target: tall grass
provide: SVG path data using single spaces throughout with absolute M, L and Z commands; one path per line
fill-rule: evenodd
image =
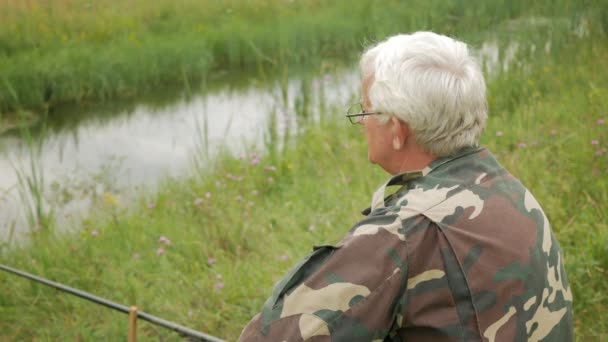
M 51 229 L 53 222 L 53 210 L 48 206 L 44 196 L 46 184 L 44 174 L 45 176 L 42 154 L 42 144 L 44 140 L 44 128 L 42 130 L 43 133 L 34 136 L 26 123 L 25 113 L 21 119 L 20 129 L 24 144 L 24 156 L 17 160 L 13 160 L 11 163 L 18 180 L 17 185 L 21 206 L 30 228 L 32 232 L 45 231 Z
M 389 34 L 427 29 L 475 40 L 473 32 L 483 32 L 501 22 L 526 15 L 533 17 L 575 17 L 590 13 L 598 17 L 605 30 L 608 25 L 606 1 L 536 1 L 434 0 L 418 2 L 360 0 L 354 1 L 280 1 L 258 0 L 202 1 L 188 0 L 176 2 L 165 0 L 151 2 L 142 0 L 124 1 L 108 0 L 100 1 L 70 0 L 54 1 L 32 0 L 9 0 L 0 4 L 0 112 L 14 111 L 18 108 L 44 108 L 67 102 L 78 102 L 136 96 L 157 88 L 193 86 L 205 76 L 224 70 L 232 71 L 265 66 L 279 70 L 284 65 L 319 63 L 323 59 L 352 57 L 370 40 L 381 39 Z
M 124 199 L 100 200 L 95 211 L 70 234 L 48 234 L 33 240 L 29 247 L 11 249 L 2 254 L 2 262 L 67 284 L 125 304 L 135 304 L 143 310 L 232 341 L 269 294 L 272 285 L 297 260 L 307 254 L 313 244 L 335 243 L 360 216 L 359 211 L 368 205 L 371 193 L 387 176 L 377 168 L 367 165 L 364 138 L 356 127 L 332 115 L 343 111 L 343 106 L 332 106 L 319 123 L 302 124 L 299 134 L 284 146 L 283 154 L 252 151 L 244 158 L 234 157 L 227 153 L 219 157 L 211 169 L 194 171 L 189 177 L 179 180 L 167 180 L 151 198 L 143 196 L 129 203 Z M 608 112 L 608 38 L 596 27 L 587 37 L 562 36 L 558 54 L 530 49 L 531 44 L 523 45 L 508 72 L 499 73 L 489 81 L 490 119 L 482 141 L 501 162 L 527 185 L 543 205 L 564 251 L 565 261 L 574 295 L 576 336 L 579 341 L 598 341 L 608 337 L 608 323 L 603 319 L 608 301 L 608 215 L 605 204 L 608 200 Z M 122 340 L 128 331 L 126 317 L 11 276 L 0 273 L 0 340 Z M 142 340 L 177 340 L 176 335 L 141 322 L 139 335 Z M 305 110 L 306 99 L 286 99 L 291 103 L 299 102 Z

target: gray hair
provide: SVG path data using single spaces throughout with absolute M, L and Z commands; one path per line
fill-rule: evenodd
M 479 64 L 470 54 L 466 44 L 448 37 L 430 32 L 418 32 L 408 35 L 395 35 L 363 52 L 360 62 L 360 70 L 364 79 L 374 77 L 368 93 L 372 111 L 386 113 L 378 118 L 386 123 L 392 115 L 407 123 L 419 144 L 428 152 L 438 157 L 452 154 L 462 147 L 476 145 L 485 126 L 487 115 L 486 86 Z

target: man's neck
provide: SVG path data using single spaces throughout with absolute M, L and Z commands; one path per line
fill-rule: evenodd
M 414 146 L 410 146 L 400 151 L 396 151 L 393 165 L 391 166 L 391 170 L 385 170 L 391 174 L 395 175 L 407 172 L 422 170 L 433 162 L 437 157 L 426 152 L 420 146 L 416 145 Z

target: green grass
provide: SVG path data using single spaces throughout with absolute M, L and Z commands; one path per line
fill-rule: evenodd
M 77 0 L 46 1 L 40 0 L 7 0 L 0 5 L 0 113 L 13 112 L 19 109 L 43 110 L 62 104 L 135 97 L 155 89 L 171 87 L 190 87 L 221 71 L 240 71 L 253 68 L 269 68 L 276 70 L 286 65 L 316 65 L 328 58 L 342 59 L 355 56 L 368 41 L 381 39 L 392 33 L 427 29 L 475 40 L 474 35 L 495 27 L 497 23 L 524 16 L 557 18 L 562 17 L 574 18 L 590 13 L 599 18 L 603 27 L 608 27 L 608 7 L 605 0 L 596 1 L 548 0 L 532 2 L 521 0 L 508 1 L 462 0 L 435 0 L 420 2 L 357 0 L 320 1 L 214 0 L 155 1 Z
M 333 120 L 328 113 L 320 124 L 309 123 L 301 133 L 286 144 L 286 151 L 260 154 L 260 165 L 252 165 L 250 154 L 244 160 L 224 154 L 205 170 L 195 169 L 188 178 L 166 180 L 153 195 L 142 195 L 130 203 L 115 193 L 98 199 L 95 212 L 69 234 L 60 235 L 49 230 L 35 233 L 26 246 L 1 247 L 0 254 L 3 263 L 40 275 L 127 305 L 136 305 L 145 311 L 210 334 L 233 341 L 269 294 L 272 285 L 294 263 L 309 252 L 311 245 L 336 242 L 360 216 L 359 211 L 368 205 L 372 192 L 387 176 L 376 167 L 367 166 L 365 142 L 358 128 L 343 120 Z M 608 124 L 598 120 L 608 121 L 608 40 L 599 29 L 584 38 L 562 36 L 556 52 L 550 54 L 521 52 L 521 63 L 489 81 L 490 120 L 482 141 L 502 163 L 526 184 L 544 207 L 563 250 L 574 298 L 577 341 L 598 341 L 608 337 L 608 323 L 603 318 L 608 302 L 608 213 L 605 206 L 608 200 Z M 10 275 L 0 274 L 0 340 L 125 340 L 128 317 Z M 179 340 L 176 335 L 141 321 L 139 333 L 140 340 Z M 159 243 L 161 235 L 170 238 L 170 246 Z M 160 246 L 166 251 L 162 256 L 155 255 Z M 330 110 L 340 112 L 342 106 Z

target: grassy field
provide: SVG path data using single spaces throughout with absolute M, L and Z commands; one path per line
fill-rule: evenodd
M 165 181 L 157 193 L 129 202 L 115 194 L 107 194 L 97 202 L 98 209 L 70 234 L 56 234 L 51 230 L 34 233 L 28 246 L 1 246 L 1 262 L 128 305 L 135 304 L 144 311 L 232 341 L 270 293 L 271 285 L 315 244 L 334 243 L 360 218 L 359 211 L 368 205 L 371 193 L 387 177 L 378 169 L 367 165 L 365 142 L 357 127 L 326 113 L 326 121 L 304 125 L 303 132 L 288 143 L 284 153 L 253 151 L 242 158 L 224 155 L 208 170 L 194 170 L 189 178 Z M 568 34 L 553 42 L 552 54 L 522 44 L 518 61 L 489 81 L 490 118 L 483 142 L 501 162 L 527 185 L 543 205 L 561 244 L 574 295 L 576 333 L 578 341 L 598 341 L 608 337 L 608 321 L 603 319 L 608 302 L 608 150 L 608 40 L 600 27 L 589 24 L 586 34 Z M 127 332 L 127 317 L 6 274 L 0 274 L 0 340 L 15 341 L 28 340 L 55 341 L 124 340 Z M 140 340 L 179 340 L 176 335 L 142 322 L 139 329 Z M 334 112 L 342 112 L 342 106 L 336 106 Z
M 19 108 L 45 112 L 62 103 L 81 103 L 139 96 L 156 89 L 171 87 L 193 87 L 221 72 L 260 68 L 278 69 L 287 65 L 318 64 L 320 60 L 331 58 L 343 59 L 356 55 L 367 41 L 383 38 L 392 33 L 427 29 L 458 36 L 466 35 L 469 41 L 482 38 L 474 34 L 493 28 L 497 23 L 525 16 L 554 18 L 592 13 L 608 24 L 605 0 L 594 1 L 546 0 L 533 2 L 517 0 L 507 2 L 478 0 L 435 0 L 408 3 L 398 0 L 319 1 L 217 0 L 148 1 L 84 0 L 4 0 L 0 5 L 0 113 L 15 113 Z

